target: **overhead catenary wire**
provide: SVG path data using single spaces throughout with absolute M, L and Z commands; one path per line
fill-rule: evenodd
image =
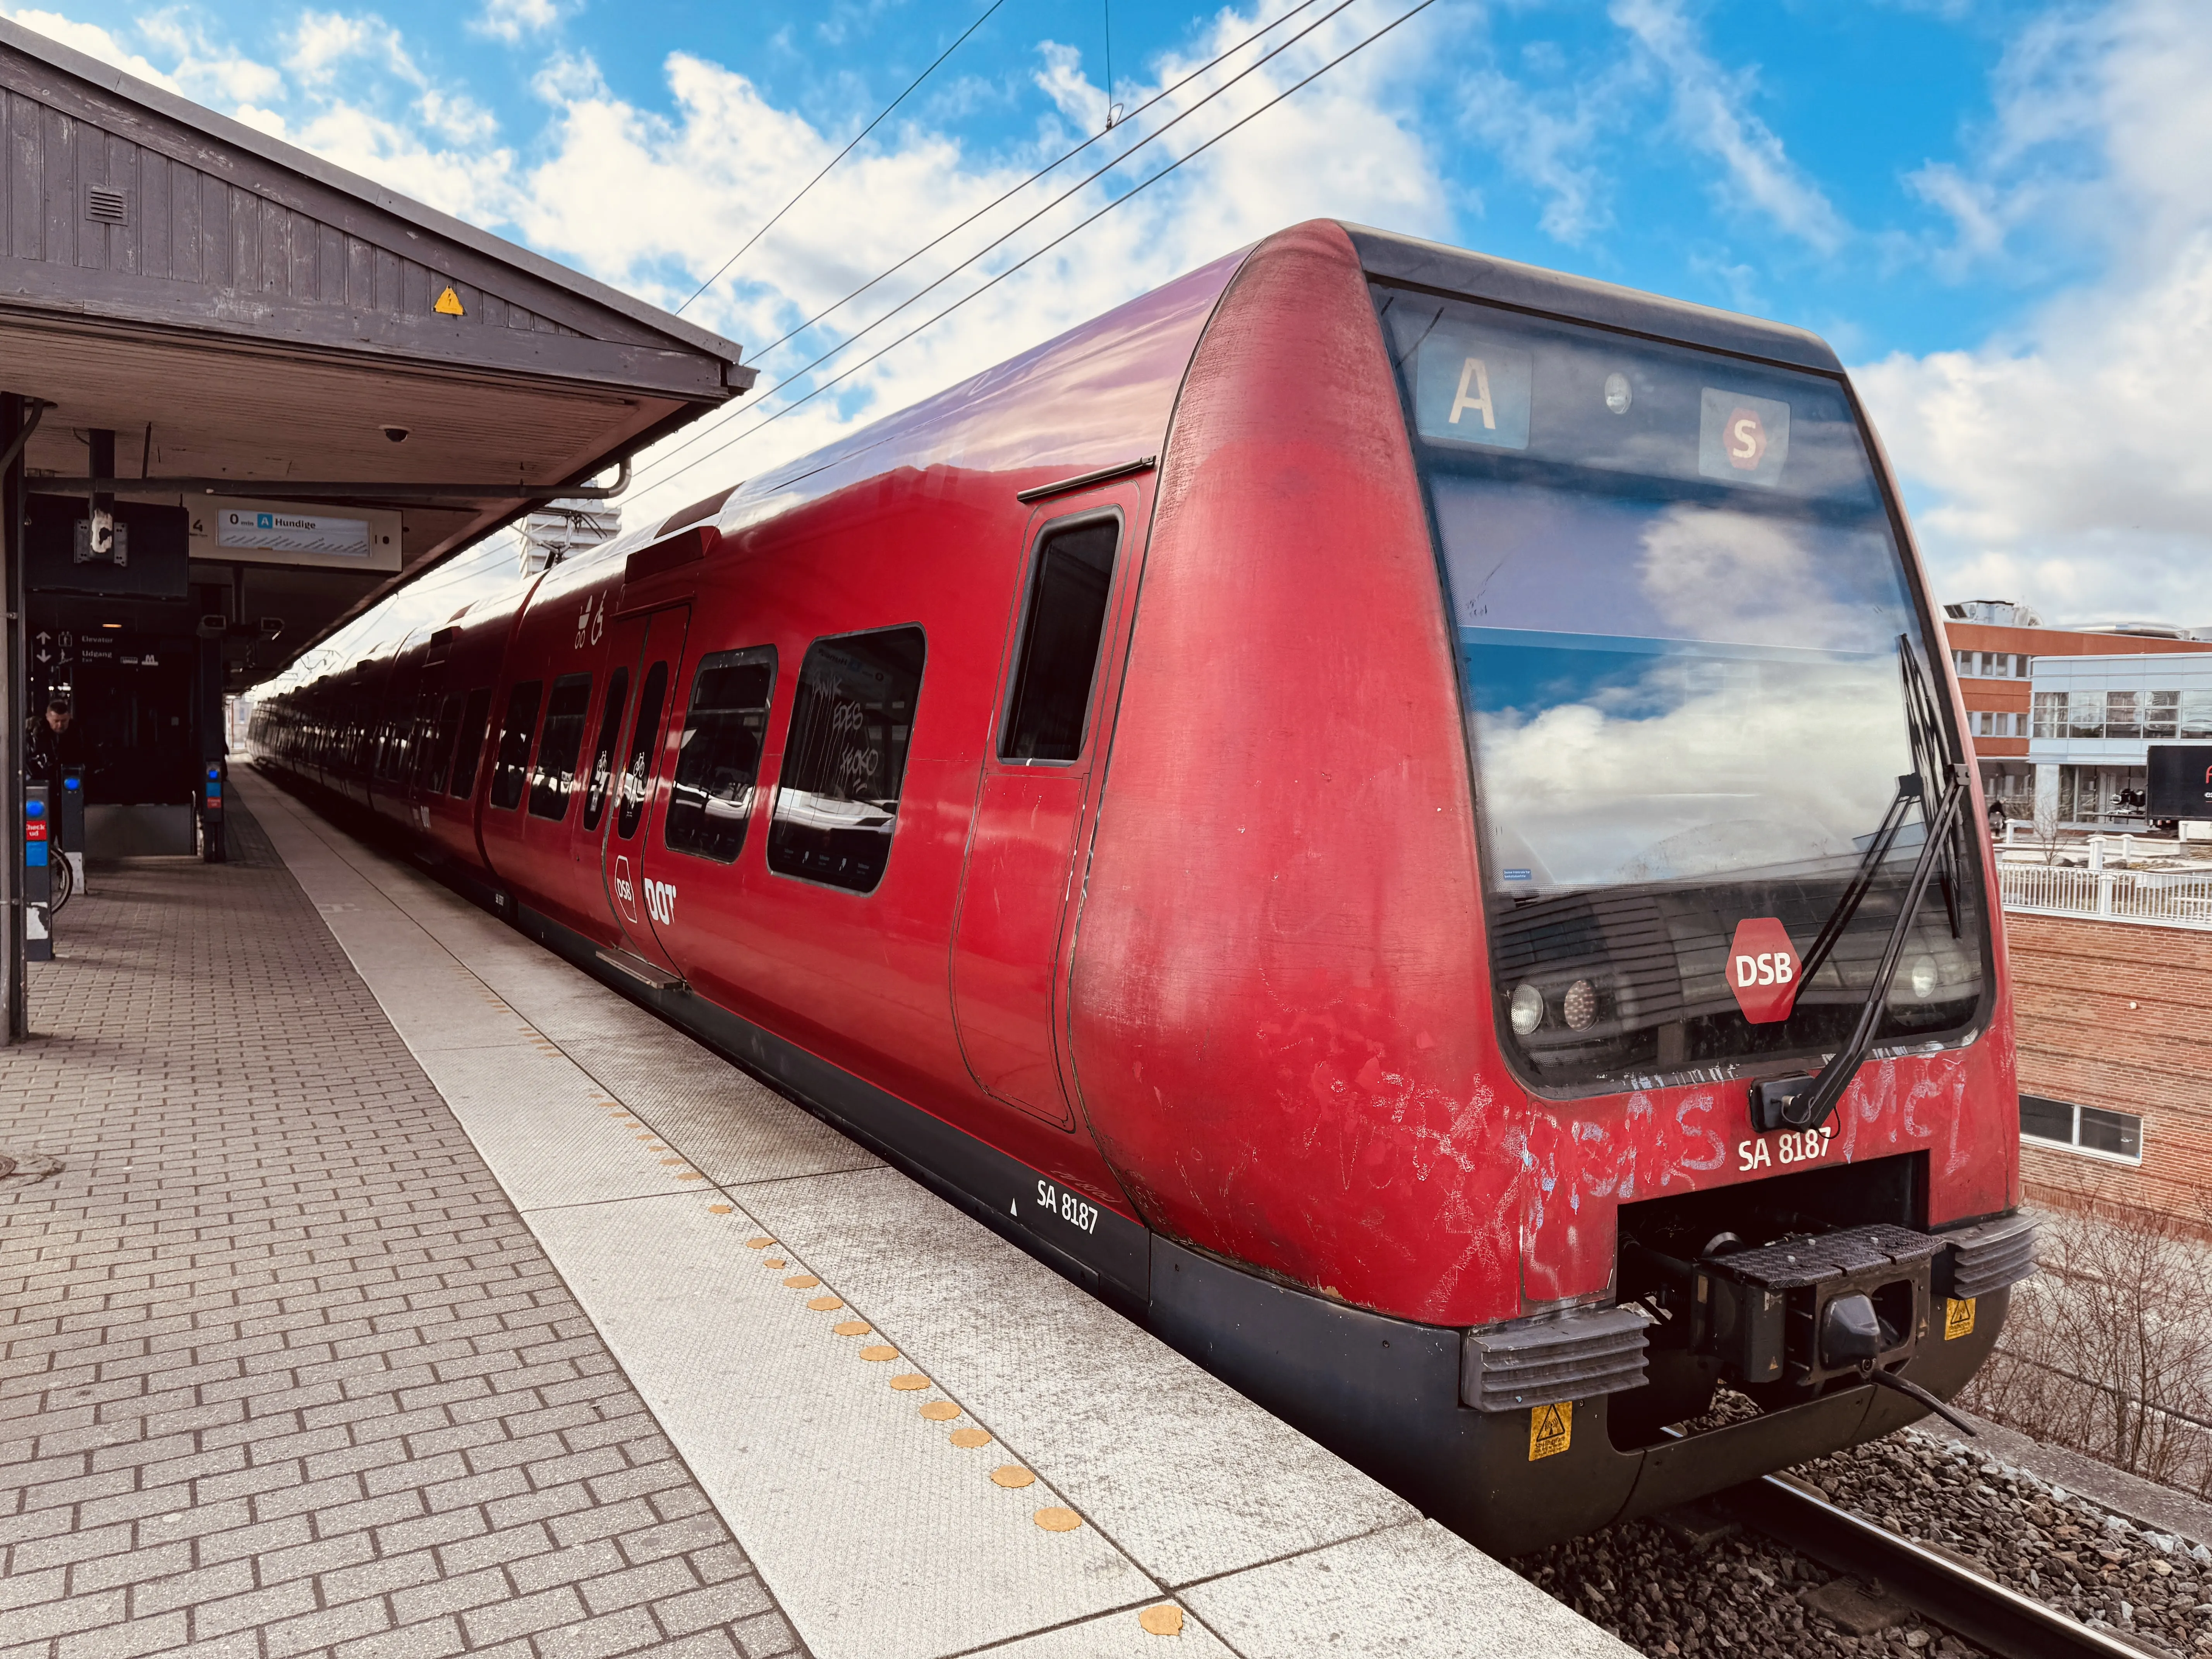
M 687 473 L 845 380 L 988 291 L 1179 168 L 1359 52 L 1429 9 L 1437 0 L 1419 0 L 1418 3 L 1188 152 L 1176 159 L 1062 233 L 870 356 L 787 404 L 665 477 L 663 483 Z
M 775 351 L 915 262 L 1049 174 L 1106 136 L 1103 132 L 1091 135 L 924 245 L 799 324 L 783 336 L 761 349 L 755 361 Z M 1122 118 L 1123 125 L 1220 65 L 1249 46 L 1317 3 L 1321 0 L 1298 0 L 1298 3 L 1165 88 Z M 710 438 L 741 414 L 750 413 L 757 405 L 732 406 L 727 415 L 702 425 L 682 443 L 639 468 L 639 483 L 699 443 Z M 945 273 L 947 277 L 995 249 L 1007 238 L 1002 236 Z M 784 385 L 807 370 L 802 368 L 776 384 Z M 1095 173 L 1074 188 L 1080 190 L 1099 175 Z M 841 344 L 838 350 L 860 337 L 856 333 Z M 1231 82 L 1215 90 L 1202 103 L 1235 82 Z M 928 289 L 922 289 L 902 304 L 909 304 Z M 1066 191 L 1045 210 L 1066 198 Z M 1006 234 L 1010 237 L 1024 227 L 1018 226 Z M 1345 9 L 1340 3 L 1328 15 Z M 1133 145 L 1125 156 L 1139 146 Z M 896 314 L 896 308 L 884 318 Z M 774 392 L 775 386 L 765 390 Z
M 783 376 L 767 391 L 779 392 L 796 380 L 848 349 L 890 321 L 903 311 L 1005 244 L 1032 225 L 1119 167 L 1132 155 L 1166 135 L 1182 122 L 1227 93 L 1243 80 L 1330 21 L 1357 2 L 1357 0 L 1339 0 L 1335 5 L 1279 45 L 1272 48 L 1219 85 L 1211 88 L 1195 101 L 1109 160 L 1089 174 L 1067 187 L 981 248 L 969 255 L 837 343 L 793 372 Z M 665 456 L 660 458 L 639 471 L 638 477 L 641 483 L 659 471 L 678 454 L 720 429 L 727 422 L 719 422 L 708 431 L 698 434 Z M 1370 40 L 1389 31 L 1387 27 L 1367 38 Z M 1368 43 L 1364 40 L 1351 50 L 1356 51 Z M 1186 83 L 1191 77 L 1188 76 L 1179 85 Z M 1198 149 L 1188 153 L 1194 155 Z M 1388 27 L 1397 27 L 1395 22 Z M 1302 87 L 1305 82 L 1302 82 L 1297 84 Z M 909 256 L 908 264 L 915 256 Z M 668 474 L 672 477 L 679 474 Z M 1208 146 L 1200 146 L 1200 150 Z M 1243 125 L 1241 120 L 1236 125 Z
M 826 165 L 763 225 L 677 308 L 674 314 L 680 315 L 704 294 L 743 256 L 936 70 L 942 64 L 1005 3 L 1005 0 L 993 0 L 984 11 Z

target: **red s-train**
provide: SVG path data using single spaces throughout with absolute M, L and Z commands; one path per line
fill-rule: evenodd
M 1486 1547 L 1508 1552 L 1663 1507 L 1901 1424 L 1960 1388 L 1990 1350 L 2033 1245 L 2020 1203 L 2011 1010 L 1955 685 L 1893 482 L 1837 359 L 1808 333 L 1370 231 L 1316 222 L 1271 236 L 933 399 L 342 668 L 270 688 L 252 726 L 260 763 L 370 809 L 532 935 L 747 1065 Z M 1757 1405 L 1711 1412 L 1723 1382 Z

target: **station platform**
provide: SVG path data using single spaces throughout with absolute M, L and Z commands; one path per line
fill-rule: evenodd
M 405 864 L 389 859 L 240 767 L 229 865 L 149 859 L 104 867 L 58 920 L 58 961 L 33 969 L 33 1043 L 0 1056 L 0 1151 L 26 1160 L 0 1196 L 0 1659 L 151 1654 L 575 1659 L 623 1653 L 871 1659 L 1436 1656 L 1619 1659 L 1631 1650 L 786 1099 Z

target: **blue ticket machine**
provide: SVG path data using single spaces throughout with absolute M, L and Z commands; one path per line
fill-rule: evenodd
M 226 784 L 224 763 L 210 759 L 203 767 L 197 818 L 198 850 L 202 860 L 207 862 L 222 862 L 227 860 L 223 827 Z
M 81 896 L 86 890 L 83 769 L 80 765 L 63 768 L 59 795 L 53 805 L 55 836 L 62 856 L 67 860 L 74 879 L 73 894 Z
M 23 836 L 26 960 L 51 961 L 53 957 L 50 903 L 52 892 L 50 860 L 52 851 L 52 825 L 46 784 L 27 785 Z

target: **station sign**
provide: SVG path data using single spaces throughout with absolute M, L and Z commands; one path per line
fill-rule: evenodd
M 209 497 L 190 501 L 190 557 L 202 561 L 345 569 L 369 573 L 397 573 L 402 564 L 402 514 L 396 510 L 243 498 Z

